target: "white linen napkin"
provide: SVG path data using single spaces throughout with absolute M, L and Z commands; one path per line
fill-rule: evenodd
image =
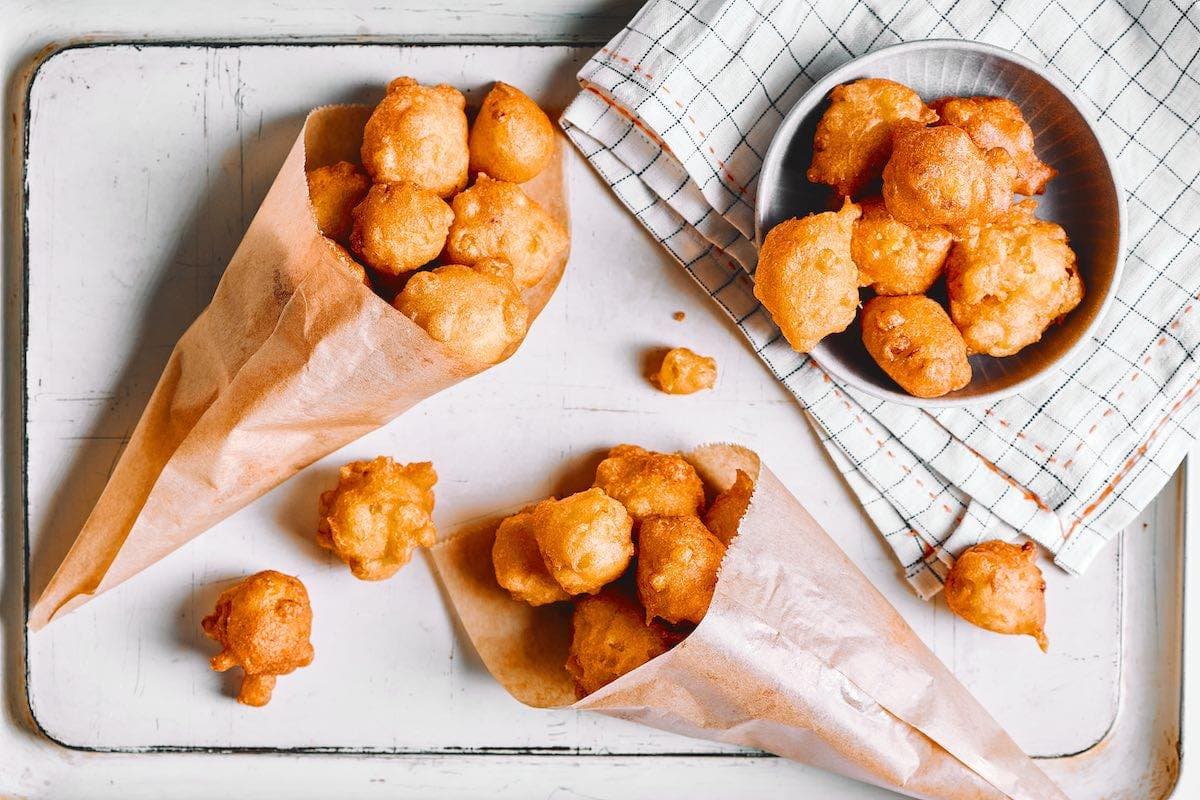
M 1099 0 L 1087 3 L 972 0 L 653 0 L 578 73 L 582 90 L 561 118 L 565 131 L 626 206 L 733 319 L 771 370 L 803 405 L 830 453 L 923 598 L 937 593 L 954 553 L 983 539 L 1027 534 L 1048 549 L 1062 568 L 1077 573 L 1158 493 L 1197 436 L 1200 332 L 1200 190 L 1200 6 L 1169 0 Z M 855 56 L 896 42 L 933 38 L 969 39 L 995 44 L 1048 66 L 1068 84 L 1116 158 L 1127 197 L 1128 245 L 1120 292 L 1084 355 L 1034 389 L 987 407 L 928 412 L 875 399 L 833 381 L 813 362 L 791 350 L 753 296 L 753 206 L 761 160 L 783 115 L 818 78 Z

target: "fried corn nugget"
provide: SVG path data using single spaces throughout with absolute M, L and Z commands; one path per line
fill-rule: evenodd
M 607 590 L 597 595 L 583 598 L 576 602 L 572 620 L 572 636 L 566 668 L 574 680 L 578 698 L 590 694 L 667 651 L 670 645 L 669 633 L 657 623 L 646 624 L 642 611 L 635 602 L 612 590 Z
M 612 448 L 606 458 L 598 465 L 594 484 L 625 507 L 634 520 L 639 522 L 651 516 L 670 516 L 697 515 L 703 511 L 705 498 L 703 484 L 696 471 L 685 459 L 678 455 L 649 451 L 635 445 L 622 444 Z
M 338 487 L 320 494 L 317 544 L 331 550 L 349 566 L 353 575 L 362 580 L 381 580 L 391 576 L 409 561 L 415 547 L 431 547 L 436 542 L 436 531 L 431 517 L 434 506 L 433 488 L 438 478 L 430 462 L 399 465 L 389 457 L 379 456 L 372 460 L 351 462 L 341 468 Z
M 351 210 L 366 196 L 371 184 L 370 179 L 354 165 L 344 160 L 331 165 L 325 166 L 306 172 L 310 202 L 313 208 L 318 227 L 325 236 L 341 241 L 349 234 L 352 224 Z
M 656 617 L 673 624 L 684 622 L 699 623 L 708 610 L 716 583 L 718 570 L 726 548 L 695 516 L 655 517 L 645 519 L 639 527 L 636 578 L 639 595 L 646 610 L 647 623 Z
M 899 120 L 911 120 L 925 125 L 936 120 L 937 116 L 912 89 L 887 79 L 867 78 L 835 87 L 830 96 L 830 104 L 818 123 L 814 139 L 813 161 L 807 173 L 809 181 L 831 185 L 842 196 L 851 197 L 868 183 L 878 177 L 891 152 L 893 128 Z
M 850 247 L 854 223 L 860 216 L 860 207 L 846 200 L 840 211 L 820 213 L 781 222 L 769 231 L 761 247 L 753 291 L 781 330 L 792 348 L 802 353 L 808 353 L 827 335 L 845 330 L 854 320 L 859 302 L 858 287 L 859 272 L 852 259 Z
M 715 383 L 717 375 L 717 367 L 715 359 L 700 355 L 685 347 L 670 349 L 665 355 L 657 373 L 651 378 L 654 385 L 664 392 L 670 394 L 689 394 L 705 389 L 711 389 Z
M 736 474 L 734 483 L 715 497 L 704 516 L 703 523 L 721 543 L 728 547 L 739 531 L 741 521 L 747 510 L 754 488 L 754 483 L 747 473 L 739 469 Z
M 920 295 L 874 297 L 865 304 L 862 319 L 862 336 L 865 347 L 877 364 L 910 395 L 923 398 L 937 397 L 964 387 L 971 381 L 972 372 L 963 338 L 939 302 Z
M 1019 546 L 998 540 L 984 542 L 969 548 L 960 555 L 948 573 L 945 582 L 945 598 L 951 611 L 965 620 L 981 628 L 1003 634 L 1031 635 L 1044 653 L 1049 646 L 1044 631 L 1046 617 L 1045 596 L 1046 584 L 1037 563 L 1036 547 L 1031 541 Z
M 982 151 L 963 130 L 950 125 L 942 125 L 928 128 L 912 122 L 900 122 L 895 128 L 892 154 L 883 171 L 883 198 L 889 213 L 900 222 L 914 227 L 931 226 L 951 227 L 990 220 L 1011 206 L 1016 169 L 1009 154 L 1000 147 Z
M 369 287 L 372 285 L 364 266 L 356 260 L 350 252 L 338 242 L 326 236 L 325 241 L 334 254 L 339 268 L 358 281 Z
M 372 186 L 364 199 L 352 212 L 351 249 L 369 266 L 382 273 L 398 275 L 415 270 L 436 258 L 445 244 L 453 216 L 450 207 L 434 193 L 410 183 L 377 183 Z
M 547 570 L 558 584 L 570 594 L 594 593 L 623 574 L 633 555 L 632 520 L 624 507 L 597 487 L 557 500 L 546 500 L 534 507 L 531 524 Z
M 569 595 L 549 573 L 536 540 L 533 510 L 534 506 L 530 506 L 504 519 L 497 529 L 492 551 L 493 565 L 498 584 L 507 590 L 515 599 L 537 606 L 570 599 Z
M 927 291 L 940 276 L 953 239 L 949 231 L 937 227 L 913 228 L 898 221 L 888 212 L 880 197 L 861 201 L 862 216 L 855 222 L 851 242 L 851 256 L 859 271 L 858 285 L 871 287 L 877 294 L 888 295 L 921 294 Z
M 447 265 L 414 274 L 394 300 L 394 307 L 424 329 L 434 339 L 444 344 L 465 361 L 474 365 L 490 365 L 505 359 L 516 350 L 526 333 L 528 321 L 528 308 L 512 278 L 512 268 L 503 261 L 488 259 L 471 266 Z
M 464 95 L 449 85 L 423 86 L 410 77 L 398 77 L 389 84 L 386 95 L 374 110 L 365 126 L 361 155 L 364 168 L 375 182 L 408 182 L 424 188 L 441 197 L 448 197 L 466 187 L 468 176 L 468 130 Z
M 471 264 L 486 258 L 499 258 L 512 265 L 517 285 L 523 290 L 535 285 L 566 257 L 570 239 L 565 229 L 543 208 L 527 196 L 518 184 L 493 179 L 481 174 L 473 186 L 452 198 L 453 218 L 446 247 L 449 258 L 456 263 Z
M 1010 355 L 1039 340 L 1049 325 L 1076 307 L 1084 296 L 1084 287 L 1065 232 L 1059 225 L 1034 218 L 1035 200 L 1025 200 L 991 223 L 962 229 L 948 259 L 947 276 L 951 315 L 971 351 L 997 356 Z
M 522 183 L 530 180 L 546 168 L 554 152 L 554 129 L 548 117 L 536 103 L 516 87 L 497 81 L 484 100 L 470 132 L 469 141 L 470 165 L 469 172 L 473 174 L 481 172 L 499 180 Z
M 248 577 L 221 594 L 213 612 L 202 620 L 202 628 L 207 636 L 221 645 L 222 649 L 210 662 L 212 670 L 222 672 L 239 665 L 245 674 L 237 698 L 239 703 L 252 706 L 264 706 L 270 701 L 277 676 L 287 674 L 312 662 L 315 653 L 310 642 L 312 612 L 307 592 L 300 579 L 268 569 Z
M 964 130 L 978 147 L 986 151 L 998 147 L 1007 151 L 1013 160 L 1017 170 L 1017 178 L 1013 190 L 1021 194 L 1041 194 L 1048 182 L 1057 174 L 1056 170 L 1042 162 L 1035 154 L 1033 133 L 1017 105 L 1008 99 L 997 97 L 949 97 L 935 101 L 932 105 L 943 123 L 956 126 Z

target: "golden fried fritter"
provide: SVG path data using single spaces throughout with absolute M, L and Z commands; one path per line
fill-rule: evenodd
M 570 594 L 594 593 L 623 574 L 633 555 L 632 520 L 623 506 L 598 488 L 592 488 L 560 500 L 548 499 L 536 505 L 532 512 L 535 537 L 547 569 L 560 586 Z
M 852 259 L 850 246 L 854 221 L 860 217 L 860 207 L 847 201 L 840 211 L 814 214 L 781 222 L 769 231 L 761 247 L 755 279 L 754 292 L 792 347 L 799 352 L 808 353 L 827 335 L 845 330 L 854 320 L 859 302 L 858 287 L 859 272 Z
M 635 445 L 622 444 L 612 448 L 607 456 L 597 467 L 594 485 L 624 505 L 635 521 L 641 521 L 651 516 L 662 515 L 667 516 L 696 515 L 702 512 L 705 500 L 703 484 L 694 467 L 679 455 L 649 451 Z
M 878 295 L 922 294 L 926 292 L 941 274 L 952 240 L 950 232 L 938 227 L 913 228 L 894 219 L 879 197 L 861 201 L 862 216 L 855 223 L 851 241 L 851 256 L 859 271 L 859 285 L 871 287 Z
M 434 193 L 410 183 L 377 183 L 370 188 L 366 198 L 352 211 L 353 225 L 350 240 L 351 248 L 367 265 L 383 273 L 397 275 L 415 270 L 436 258 L 445 244 L 453 216 L 450 207 Z
M 354 461 L 341 468 L 338 486 L 320 495 L 317 541 L 321 546 L 331 550 L 349 566 L 353 575 L 361 580 L 378 580 L 390 577 L 409 561 L 415 547 L 431 547 L 436 542 L 436 531 L 431 517 L 434 506 L 433 488 L 438 478 L 430 462 L 399 465 L 389 457 L 380 456 L 370 461 Z
M 518 184 L 493 179 L 481 174 L 473 186 L 452 199 L 453 218 L 446 247 L 450 261 L 469 265 L 486 258 L 499 258 L 512 265 L 517 285 L 524 290 L 536 284 L 550 271 L 565 259 L 569 246 L 569 237 L 565 229 L 543 208 L 527 196 Z
M 715 359 L 700 355 L 684 347 L 670 349 L 665 355 L 657 372 L 652 378 L 652 382 L 662 391 L 669 394 L 690 394 L 703 389 L 711 389 L 716 381 L 717 367 Z
M 492 551 L 494 571 L 499 585 L 507 589 L 514 598 L 536 606 L 566 600 L 570 597 L 550 574 L 537 543 L 533 521 L 532 505 L 504 519 L 497 529 Z
M 725 547 L 695 516 L 655 517 L 646 518 L 639 527 L 636 577 L 639 596 L 646 610 L 647 622 L 657 617 L 673 624 L 684 622 L 699 623 L 707 611 L 712 597 Z
M 361 155 L 364 168 L 375 182 L 408 182 L 426 189 L 441 197 L 448 197 L 466 187 L 468 176 L 468 128 L 463 94 L 449 85 L 423 86 L 410 77 L 398 77 L 389 84 L 386 95 L 373 112 L 365 126 Z
M 892 154 L 883 171 L 883 198 L 887 209 L 894 218 L 912 227 L 933 226 L 951 227 L 990 220 L 1011 206 L 1016 169 L 1009 154 L 1000 147 L 982 151 L 962 129 L 949 125 L 926 127 L 912 122 L 901 122 L 895 127 Z
M 990 223 L 962 228 L 946 264 L 951 316 L 963 335 L 969 351 L 998 356 L 1008 356 L 1039 340 L 1050 324 L 1078 306 L 1085 290 L 1064 230 L 1056 224 L 1034 218 L 1035 201 L 1026 199 Z
M 635 602 L 616 592 L 609 590 L 595 596 L 582 598 L 576 602 L 572 620 L 572 636 L 566 668 L 574 679 L 578 697 L 584 697 L 667 651 L 669 647 L 669 634 L 657 623 L 645 624 L 642 611 Z
M 211 659 L 211 669 L 222 672 L 239 665 L 245 674 L 236 700 L 249 706 L 263 706 L 270 701 L 277 676 L 287 674 L 312 662 L 315 653 L 310 642 L 312 612 L 307 592 L 300 579 L 268 569 L 248 577 L 221 593 L 213 613 L 202 620 L 202 627 L 206 635 L 221 645 L 222 651 Z
M 956 126 L 964 130 L 978 146 L 985 151 L 999 147 L 1007 151 L 1013 160 L 1017 170 L 1017 178 L 1014 184 L 1014 192 L 1027 195 L 1043 193 L 1046 183 L 1057 174 L 1056 170 L 1042 162 L 1035 153 L 1033 133 L 1017 105 L 1008 99 L 997 97 L 949 97 L 940 99 L 932 104 L 942 123 Z
M 394 307 L 418 324 L 434 339 L 444 344 L 466 362 L 477 366 L 494 364 L 506 358 L 516 350 L 526 333 L 528 321 L 528 308 L 512 278 L 512 268 L 503 261 L 490 259 L 480 261 L 473 266 L 447 265 L 414 274 L 394 300 Z
M 925 398 L 937 397 L 964 387 L 970 382 L 972 375 L 963 338 L 941 305 L 922 295 L 876 296 L 864 305 L 862 320 L 862 336 L 865 347 L 877 364 L 910 395 Z
M 554 152 L 554 128 L 548 117 L 536 103 L 517 88 L 497 81 L 484 100 L 470 131 L 469 143 L 471 175 L 481 172 L 499 180 L 521 183 L 530 180 L 546 168 Z
M 831 93 L 829 106 L 819 121 L 814 138 L 813 160 L 807 174 L 809 181 L 831 185 L 842 196 L 851 197 L 869 182 L 877 178 L 891 151 L 893 127 L 899 120 L 910 120 L 927 125 L 938 117 L 912 89 L 887 79 L 868 78 L 835 87 Z
M 1044 653 L 1049 647 L 1044 631 L 1046 615 L 1045 596 L 1046 583 L 1037 564 L 1036 545 L 1027 541 L 1021 546 L 991 539 L 969 548 L 958 557 L 945 579 L 945 598 L 951 611 L 972 624 L 997 633 L 1033 636 Z
M 307 171 L 307 181 L 310 200 L 319 230 L 326 236 L 343 242 L 352 228 L 351 210 L 362 201 L 370 187 L 370 178 L 354 165 L 344 160 L 334 164 Z
M 737 535 L 741 521 L 747 510 L 754 488 L 754 483 L 747 473 L 739 469 L 736 474 L 734 483 L 715 497 L 704 516 L 704 524 L 722 544 L 728 546 Z

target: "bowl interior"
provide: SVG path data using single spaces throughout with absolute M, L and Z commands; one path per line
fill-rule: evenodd
M 972 355 L 973 380 L 966 388 L 931 401 L 908 396 L 878 367 L 862 345 L 859 323 L 822 341 L 811 355 L 835 377 L 882 398 L 925 407 L 972 405 L 999 399 L 1046 375 L 1090 335 L 1114 289 L 1121 262 L 1121 206 L 1119 190 L 1110 163 L 1090 123 L 1065 93 L 1033 67 L 997 49 L 966 42 L 921 42 L 895 46 L 860 57 L 828 75 L 803 96 L 782 123 L 764 161 L 755 213 L 758 242 L 772 226 L 785 219 L 830 209 L 831 189 L 806 180 L 816 126 L 833 86 L 866 77 L 889 78 L 913 88 L 927 103 L 943 96 L 991 95 L 1009 98 L 1020 107 L 1035 136 L 1036 153 L 1059 172 L 1038 200 L 1037 216 L 1057 223 L 1066 229 L 1085 288 L 1084 301 L 1059 324 L 1050 326 L 1040 341 L 1007 358 Z

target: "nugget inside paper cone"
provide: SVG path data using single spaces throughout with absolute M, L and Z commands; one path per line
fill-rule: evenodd
M 152 396 L 102 494 L 62 564 L 30 611 L 29 624 L 34 630 L 136 574 L 321 457 L 383 425 L 417 403 L 476 372 L 345 271 L 318 230 L 309 203 L 305 170 L 343 160 L 356 161 L 370 106 L 332 106 L 313 110 L 219 283 L 212 302 L 178 342 Z M 523 188 L 565 225 L 568 221 L 561 146 L 549 168 Z M 533 317 L 545 306 L 561 276 L 566 259 L 524 295 Z
M 441 581 L 465 629 L 490 672 L 517 699 L 531 706 L 589 709 L 682 734 L 757 748 L 920 798 L 1012 798 L 1044 800 L 1065 797 L 942 664 L 781 483 L 747 449 L 714 444 L 685 455 L 715 490 L 732 484 L 737 467 L 756 477 L 756 490 L 737 537 L 726 553 L 710 610 L 694 632 L 672 650 L 578 702 L 565 664 L 570 636 L 570 610 L 566 603 L 535 608 L 512 599 L 495 581 L 490 552 L 499 518 L 463 529 L 432 551 Z

